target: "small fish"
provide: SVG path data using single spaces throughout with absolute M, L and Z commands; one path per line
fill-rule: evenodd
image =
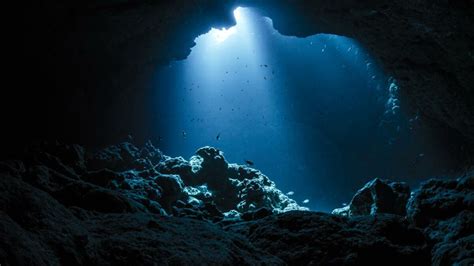
M 294 192 L 292 191 L 288 191 L 290 192 L 286 193 L 286 195 L 290 196 L 294 195 Z
M 219 140 L 220 139 L 220 135 L 222 134 L 218 133 L 217 137 L 216 135 L 216 140 Z
M 305 199 L 305 201 L 304 199 L 302 203 L 305 204 L 309 203 L 309 199 Z
M 183 138 L 186 138 L 186 133 L 183 129 L 182 134 Z
M 245 163 L 249 166 L 253 166 L 254 164 L 254 162 L 249 160 L 245 160 Z

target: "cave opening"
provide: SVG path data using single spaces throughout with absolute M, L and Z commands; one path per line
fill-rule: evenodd
M 282 35 L 273 28 L 272 19 L 263 16 L 251 8 L 238 8 L 234 10 L 236 25 L 228 28 L 214 28 L 195 39 L 196 45 L 185 60 L 175 61 L 159 69 L 156 78 L 156 112 L 160 114 L 156 125 L 160 141 L 159 145 L 165 154 L 190 157 L 200 146 L 214 146 L 225 152 L 228 162 L 244 163 L 249 160 L 255 163 L 255 167 L 274 180 L 279 188 L 303 205 L 313 210 L 329 211 L 350 200 L 350 195 L 368 181 L 376 177 L 408 182 L 412 187 L 430 176 L 449 175 L 454 163 L 431 132 L 420 127 L 420 117 L 416 111 L 405 108 L 398 95 L 400 89 L 395 79 L 389 75 L 364 47 L 355 40 L 337 35 L 319 34 L 303 38 Z

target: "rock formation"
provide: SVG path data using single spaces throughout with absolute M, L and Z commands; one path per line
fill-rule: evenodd
M 342 208 L 335 209 L 332 214 L 339 214 L 345 216 L 368 215 L 374 215 L 380 213 L 389 213 L 404 216 L 406 213 L 405 207 L 410 196 L 410 188 L 405 183 L 399 182 L 391 182 L 387 180 L 381 180 L 377 178 L 368 183 L 355 194 L 350 203 L 350 204 Z
M 104 265 L 127 264 L 143 265 L 156 264 L 271 264 L 364 265 L 371 264 L 398 265 L 402 264 L 435 265 L 459 264 L 468 265 L 473 263 L 474 176 L 470 173 L 456 180 L 428 180 L 408 198 L 409 189 L 405 184 L 376 179 L 370 182 L 356 193 L 344 216 L 309 211 L 281 193 L 270 179 L 257 170 L 244 166 L 227 163 L 220 150 L 210 147 L 202 147 L 189 161 L 164 155 L 149 142 L 141 149 L 129 143 L 121 143 L 96 152 L 90 152 L 77 145 L 66 145 L 55 143 L 36 146 L 21 160 L 1 161 L 0 167 L 0 264 L 5 265 Z

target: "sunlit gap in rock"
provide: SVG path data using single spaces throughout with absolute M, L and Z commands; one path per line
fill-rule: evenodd
M 434 149 L 425 135 L 420 142 L 412 133 L 417 124 L 417 117 L 404 117 L 398 97 L 398 87 L 396 81 L 385 75 L 368 53 L 354 40 L 345 37 L 323 34 L 302 38 L 283 36 L 274 29 L 271 19 L 263 17 L 254 10 L 247 8 L 239 8 L 234 11 L 236 25 L 228 28 L 211 28 L 209 32 L 196 38 L 196 43 L 187 59 L 174 62 L 167 67 L 160 69 L 157 79 L 158 93 L 156 110 L 160 115 L 157 125 L 161 140 L 160 145 L 165 154 L 190 157 L 199 147 L 210 145 L 224 151 L 228 161 L 245 164 L 245 160 L 252 160 L 258 169 L 275 181 L 279 188 L 303 205 L 315 210 L 330 210 L 349 200 L 355 190 L 373 177 L 392 178 L 409 181 L 414 177 L 434 175 L 441 166 L 432 158 L 427 158 L 427 147 Z

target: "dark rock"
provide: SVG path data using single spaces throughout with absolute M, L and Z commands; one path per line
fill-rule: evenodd
M 120 182 L 124 180 L 124 177 L 121 175 L 108 169 L 104 169 L 96 171 L 91 171 L 81 176 L 81 179 L 88 182 L 101 186 L 106 187 L 114 180 Z
M 45 191 L 49 193 L 56 191 L 73 182 L 77 182 L 79 178 L 75 176 L 70 177 L 60 173 L 44 165 L 34 165 L 28 169 L 27 173 L 23 174 L 23 180 L 36 187 Z
M 474 173 L 470 172 L 464 176 L 455 180 L 450 180 L 432 179 L 422 184 L 420 189 L 414 192 L 407 206 L 407 211 L 408 219 L 414 224 L 424 229 L 425 233 L 432 242 L 436 243 L 432 251 L 432 261 L 433 265 L 468 265 L 473 262 L 474 252 L 474 209 Z
M 0 261 L 13 265 L 52 265 L 67 264 L 71 265 L 87 264 L 88 260 L 81 243 L 77 243 L 76 239 L 88 234 L 87 230 L 71 212 L 48 194 L 18 179 L 8 175 L 0 174 L 0 218 Z
M 16 178 L 1 174 L 0 179 L 0 241 L 0 261 L 6 265 L 117 265 L 132 264 L 136 265 L 171 264 L 237 264 L 256 265 L 261 264 L 282 265 L 283 261 L 249 245 L 244 237 L 224 231 L 216 225 L 206 222 L 193 219 L 173 218 L 164 219 L 157 216 L 143 213 L 125 214 L 103 214 L 83 215 L 84 220 L 79 220 L 67 209 L 46 193 L 39 190 Z
M 422 184 L 420 189 L 414 192 L 414 194 L 408 203 L 407 209 L 408 215 L 412 222 L 418 226 L 423 227 L 427 226 L 432 223 L 441 220 L 445 220 L 455 216 L 464 210 L 474 211 L 474 177 L 472 172 L 466 176 L 457 180 L 450 180 L 432 179 Z
M 210 147 L 201 148 L 188 162 L 181 158 L 174 159 L 164 156 L 151 146 L 141 149 L 126 144 L 95 154 L 107 154 L 93 163 L 115 169 L 104 168 L 79 170 L 82 158 L 69 148 L 63 153 L 68 158 L 64 163 L 59 152 L 50 148 L 50 153 L 39 150 L 35 160 L 25 161 L 13 161 L 0 163 L 0 262 L 6 265 L 29 265 L 202 264 L 260 264 L 371 265 L 375 264 L 394 265 L 406 264 L 429 265 L 472 264 L 474 239 L 473 178 L 470 174 L 456 180 L 430 180 L 414 193 L 408 204 L 407 217 L 403 217 L 405 204 L 410 191 L 405 184 L 374 179 L 357 193 L 345 211 L 350 217 L 311 212 L 288 210 L 305 210 L 280 191 L 270 179 L 257 170 L 244 166 L 228 164 L 220 151 Z M 179 173 L 184 174 L 191 185 L 182 180 Z M 60 152 L 64 149 L 54 146 Z
M 7 161 L 0 161 L 0 173 L 6 173 L 10 174 L 14 176 L 21 176 L 25 171 L 26 173 L 26 169 L 22 161 L 16 160 L 11 160 Z
M 295 211 L 291 211 L 257 220 L 229 225 L 226 230 L 248 236 L 253 245 L 278 257 L 290 265 L 404 265 L 430 265 L 430 250 L 426 240 L 421 230 L 411 227 L 407 221 L 401 217 L 392 215 L 361 216 L 356 219 L 348 219 L 343 217 L 320 213 Z
M 75 144 L 70 145 L 57 142 L 42 142 L 38 146 L 30 148 L 30 154 L 34 155 L 36 159 L 52 168 L 60 172 L 64 171 L 71 172 L 72 169 L 74 174 L 80 174 L 84 173 L 86 169 L 85 162 L 85 151 L 83 147 L 79 145 Z
M 246 221 L 262 219 L 273 214 L 272 210 L 268 208 L 262 207 L 264 208 L 260 208 L 254 211 L 250 211 L 246 212 L 241 215 L 241 218 Z
M 196 151 L 196 155 L 191 158 L 190 162 L 192 169 L 200 183 L 205 183 L 211 191 L 215 191 L 217 194 L 221 194 L 225 193 L 230 190 L 232 190 L 232 186 L 229 179 L 227 177 L 227 162 L 224 157 L 223 153 L 217 149 L 212 147 L 202 147 Z M 220 197 L 222 195 L 215 195 L 216 197 Z M 236 193 L 230 193 L 231 196 Z
M 163 174 L 156 177 L 154 181 L 161 189 L 161 197 L 159 201 L 162 206 L 167 210 L 171 209 L 171 205 L 179 199 L 183 198 L 184 195 L 183 192 L 184 185 L 179 175 L 163 175 Z
M 469 236 L 462 238 L 458 239 L 453 242 L 447 242 L 439 243 L 433 248 L 432 255 L 432 265 L 473 265 L 474 261 L 474 234 L 470 234 Z
M 174 217 L 164 218 L 158 218 L 154 216 L 137 213 L 135 214 L 119 214 L 95 217 L 87 222 L 87 227 L 90 231 L 99 241 L 93 241 L 88 247 L 88 251 L 96 253 L 94 264 L 107 265 L 127 264 L 142 265 L 152 265 L 156 264 L 171 265 L 203 265 L 207 264 L 232 265 L 257 265 L 261 264 L 274 265 L 283 265 L 282 261 L 248 244 L 245 238 L 236 234 L 226 232 L 219 227 L 206 221 Z
M 143 206 L 119 193 L 106 189 L 98 187 L 82 182 L 74 182 L 57 191 L 53 192 L 52 195 L 59 201 L 66 206 L 76 206 L 88 210 L 111 213 L 132 212 L 138 211 L 140 209 L 144 209 Z
M 194 174 L 191 165 L 185 160 L 181 157 L 174 158 L 166 157 L 158 166 L 158 172 L 165 174 L 176 174 L 180 176 L 186 185 L 192 186 L 198 184 L 197 180 L 194 180 Z
M 151 141 L 147 141 L 144 146 L 140 151 L 140 157 L 142 158 L 146 158 L 146 160 L 148 160 L 155 166 L 159 163 L 164 159 L 164 156 L 160 150 L 155 147 Z
M 200 209 L 205 212 L 206 212 L 209 217 L 220 218 L 222 218 L 224 215 L 222 213 L 214 203 L 205 203 L 205 205 Z
M 111 146 L 96 153 L 91 156 L 87 161 L 87 165 L 88 169 L 93 170 L 98 170 L 106 168 L 116 171 L 124 171 L 134 169 L 142 170 L 147 167 L 151 166 L 147 160 L 142 160 L 145 158 L 140 158 L 141 153 L 137 147 L 130 143 L 125 142 L 117 145 Z M 151 159 L 155 159 L 154 154 Z
M 343 208 L 337 209 L 332 212 L 335 214 L 339 214 L 344 216 L 367 215 L 373 215 L 381 213 L 389 213 L 403 216 L 407 213 L 405 207 L 410 196 L 410 188 L 405 183 L 399 182 L 391 182 L 387 180 L 382 180 L 377 178 L 369 182 L 354 195 L 349 205 Z

